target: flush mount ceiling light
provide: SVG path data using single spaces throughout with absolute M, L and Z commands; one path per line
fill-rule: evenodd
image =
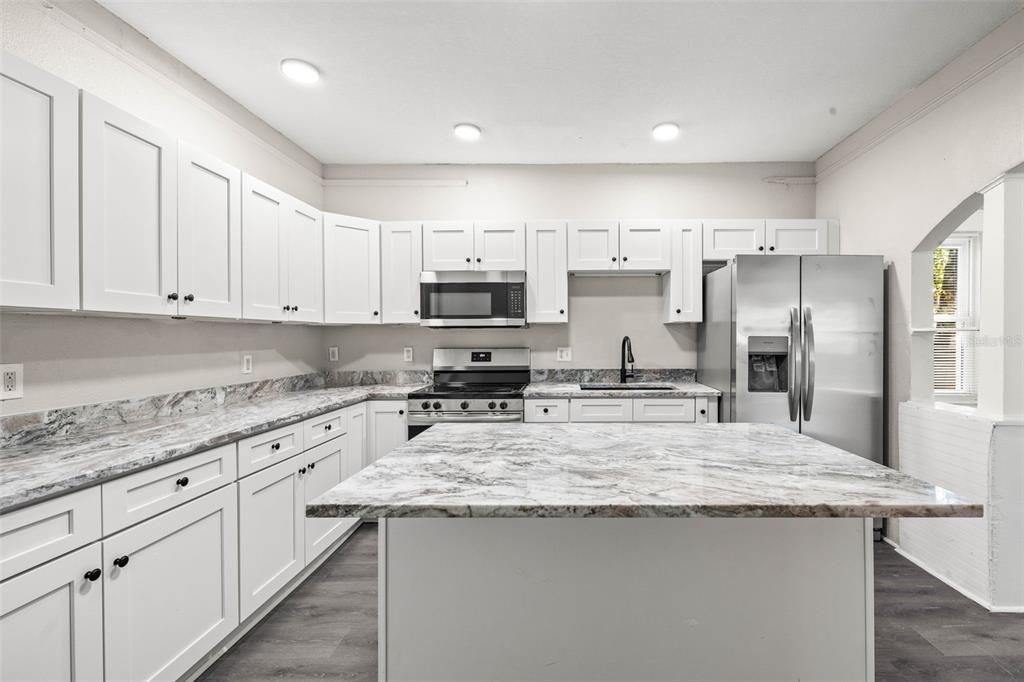
M 669 122 L 666 122 L 655 125 L 651 132 L 653 138 L 658 141 L 671 141 L 678 137 L 680 131 L 679 126 L 675 123 Z
M 319 81 L 320 77 L 319 70 L 313 65 L 305 61 L 292 58 L 282 60 L 280 67 L 283 74 L 290 79 L 298 83 L 305 85 L 312 85 Z
M 477 141 L 481 135 L 481 129 L 476 125 L 469 123 L 460 123 L 454 126 L 453 131 L 454 136 L 461 140 L 471 142 Z

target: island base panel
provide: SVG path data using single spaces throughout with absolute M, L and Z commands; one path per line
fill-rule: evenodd
M 389 681 L 570 680 L 864 680 L 874 678 L 871 521 L 863 519 L 445 519 L 382 519 L 380 539 L 380 679 Z

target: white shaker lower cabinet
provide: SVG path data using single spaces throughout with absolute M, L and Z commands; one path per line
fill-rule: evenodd
M 569 399 L 541 399 L 528 399 L 524 403 L 525 411 L 524 422 L 542 422 L 553 423 L 569 421 Z
M 539 221 L 526 224 L 527 319 L 528 323 L 567 323 L 569 318 L 568 301 L 568 272 L 566 222 Z
M 79 91 L 76 87 L 5 52 L 0 60 L 0 162 L 0 274 L 0 306 L 53 309 L 77 309 L 79 305 Z
M 240 601 L 240 618 L 244 620 L 300 572 L 305 564 L 305 501 L 303 482 L 304 455 L 298 455 L 238 481 L 239 515 L 240 520 L 238 541 Z
M 97 542 L 38 567 L 0 584 L 0 680 L 48 681 L 103 680 L 103 581 L 98 578 L 108 570 L 102 560 L 101 545 Z
M 393 401 L 369 401 L 368 406 L 369 433 L 368 454 L 366 460 L 367 465 L 372 463 L 384 456 L 408 440 L 408 428 L 406 422 L 406 401 L 391 400 Z
M 367 465 L 369 436 L 368 431 L 368 405 L 366 401 L 347 408 L 349 426 L 347 435 L 353 457 L 358 457 L 357 470 Z
M 177 679 L 238 625 L 237 503 L 235 485 L 229 485 L 191 502 L 103 540 L 104 638 L 106 680 Z
M 307 472 L 303 474 L 304 492 L 304 499 L 307 504 L 359 470 L 361 461 L 351 449 L 347 435 L 311 449 L 304 453 L 302 457 Z M 345 533 L 359 522 L 359 518 L 315 518 L 305 517 L 305 563 L 309 563 L 329 547 Z
M 718 405 L 719 399 L 716 397 L 699 397 L 695 399 L 695 420 L 697 424 L 718 423 Z
M 381 277 L 380 224 L 369 220 L 336 214 L 324 214 L 325 322 L 348 324 L 379 324 L 381 320 Z
M 654 399 L 633 399 L 633 421 L 640 422 L 694 422 L 696 411 L 694 398 L 656 398 Z
M 608 398 L 589 398 L 585 399 L 575 399 L 570 401 L 570 418 L 572 422 L 629 422 L 633 420 L 633 403 L 632 399 Z

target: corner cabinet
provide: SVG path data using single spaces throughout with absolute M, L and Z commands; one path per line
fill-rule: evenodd
M 337 214 L 325 214 L 324 242 L 325 304 L 324 321 L 328 323 L 353 324 L 379 324 L 381 320 L 381 277 L 380 224 L 373 221 Z
M 381 321 L 386 324 L 419 323 L 420 291 L 420 275 L 423 269 L 422 226 L 417 222 L 386 222 L 381 224 L 381 253 L 380 257 L 381 269 Z
M 527 318 L 528 323 L 567 323 L 569 319 L 568 298 L 568 273 L 566 223 L 556 221 L 528 222 L 526 228 Z
M 0 61 L 0 189 L 3 199 L 0 203 L 0 306 L 8 307 L 73 310 L 79 308 L 79 92 L 76 87 L 4 52 Z
M 82 288 L 83 310 L 161 315 L 177 315 L 177 142 L 162 131 L 87 93 L 83 93 L 81 105 L 81 144 Z

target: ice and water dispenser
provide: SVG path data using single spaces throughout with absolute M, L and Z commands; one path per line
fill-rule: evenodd
M 749 336 L 748 341 L 748 392 L 768 392 L 783 393 L 788 392 L 789 388 L 788 384 L 789 340 L 787 336 Z

